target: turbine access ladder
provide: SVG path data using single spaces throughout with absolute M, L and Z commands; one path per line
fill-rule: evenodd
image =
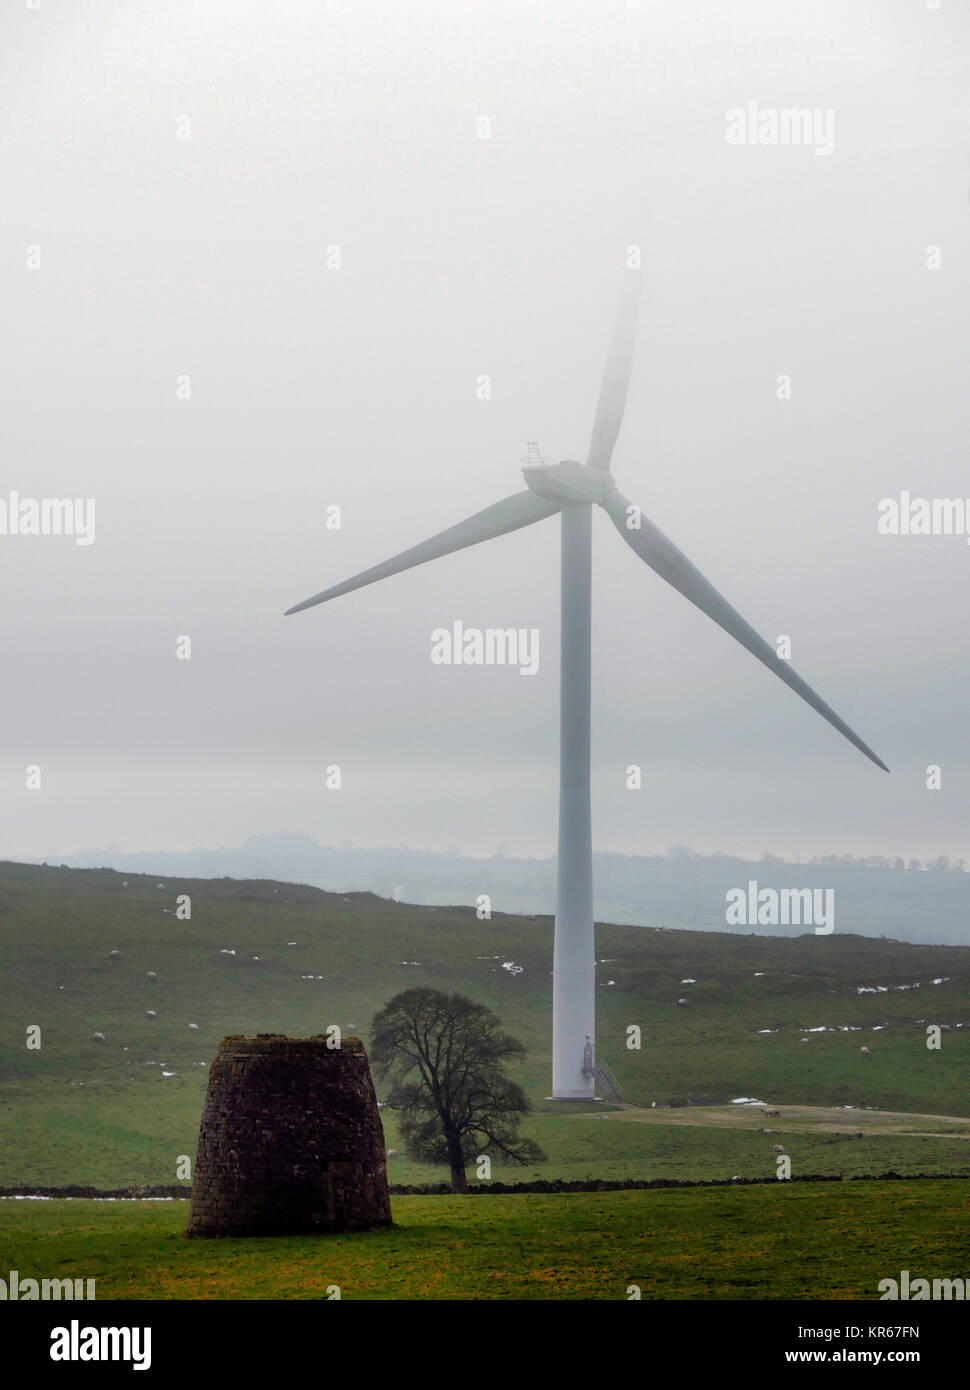
M 593 1076 L 607 1099 L 611 1099 L 618 1103 L 622 1103 L 622 1098 L 617 1081 L 611 1069 L 605 1061 L 595 1061 L 591 1044 L 587 1041 L 585 1048 L 583 1074 L 588 1077 Z

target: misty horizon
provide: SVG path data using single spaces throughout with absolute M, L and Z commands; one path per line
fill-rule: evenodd
M 284 610 L 522 488 L 523 461 L 583 458 L 629 248 L 640 256 L 641 310 L 627 409 L 612 465 L 619 486 L 770 643 L 790 640 L 792 666 L 893 769 L 884 775 L 627 550 L 606 518 L 593 517 L 592 794 L 595 849 L 629 855 L 686 843 L 706 852 L 968 857 L 964 537 L 880 530 L 886 499 L 966 497 L 968 262 L 966 14 L 870 0 L 787 10 L 755 0 L 597 12 L 532 7 L 488 19 L 470 9 L 327 10 L 296 0 L 300 40 L 247 0 L 232 6 L 232 58 L 221 25 L 179 0 L 158 13 L 63 14 L 38 44 L 36 14 L 7 11 L 1 19 L 12 117 L 0 135 L 8 175 L 2 277 L 8 324 L 5 496 L 43 506 L 76 499 L 75 534 L 0 534 L 0 573 L 8 593 L 7 738 L 0 782 L 0 851 L 43 859 L 52 846 L 236 844 L 272 825 L 299 827 L 319 840 L 551 855 L 557 841 L 559 521 L 552 518 L 284 620 Z M 520 666 L 436 663 L 433 634 L 455 628 L 529 633 Z

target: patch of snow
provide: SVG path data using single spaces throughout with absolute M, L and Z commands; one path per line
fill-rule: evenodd
M 9 1197 L 2 1197 L 0 1200 L 72 1201 L 77 1200 L 104 1201 L 110 1202 L 119 1201 L 164 1201 L 185 1200 L 172 1197 L 138 1197 L 128 1198 L 106 1197 L 87 1197 L 83 1198 L 69 1197 L 60 1197 L 56 1198 L 49 1196 L 37 1194 L 15 1194 Z

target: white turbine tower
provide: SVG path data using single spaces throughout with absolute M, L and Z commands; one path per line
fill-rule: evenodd
M 290 608 L 287 616 L 434 559 L 561 513 L 561 692 L 559 832 L 553 980 L 553 1096 L 558 1099 L 593 1099 L 595 1091 L 595 974 L 590 796 L 591 517 L 593 504 L 602 505 L 627 543 L 645 563 L 747 649 L 880 768 L 889 769 L 846 723 L 798 676 L 711 585 L 676 546 L 617 490 L 609 468 L 626 402 L 636 328 L 638 275 L 631 272 L 622 298 L 600 392 L 586 464 L 574 461 L 525 467 L 522 472 L 529 489 L 502 500 L 441 533 Z

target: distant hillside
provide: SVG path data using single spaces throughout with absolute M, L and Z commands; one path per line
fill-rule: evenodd
M 711 931 L 748 931 L 748 927 L 730 927 L 725 920 L 725 896 L 731 888 L 745 888 L 751 879 L 768 888 L 833 888 L 836 898 L 836 931 L 925 943 L 970 944 L 970 874 L 959 869 L 891 867 L 847 862 L 848 857 L 819 864 L 787 864 L 773 858 L 755 862 L 721 855 L 702 856 L 683 851 L 662 856 L 594 855 L 597 917 L 616 923 L 700 928 Z M 479 859 L 400 848 L 326 848 L 302 833 L 255 836 L 240 847 L 175 853 L 122 853 L 108 849 L 82 851 L 63 860 L 72 867 L 114 867 L 124 871 L 202 877 L 262 878 L 307 884 L 332 891 L 367 890 L 421 905 L 473 904 L 481 893 L 489 894 L 496 910 L 523 914 L 550 913 L 555 907 L 555 859 L 519 859 L 500 856 Z M 790 936 L 790 928 L 760 929 Z
M 223 1034 L 265 1031 L 307 1035 L 334 1023 L 367 1039 L 374 1012 L 395 992 L 416 984 L 465 992 L 493 1007 L 529 1050 L 519 1076 L 540 1112 L 533 1121 L 551 1158 L 543 1174 L 622 1176 L 677 1172 L 700 1177 L 741 1171 L 750 1139 L 727 1134 L 720 1149 L 683 1127 L 675 1134 L 657 1126 L 577 1125 L 546 1104 L 550 1071 L 552 920 L 499 914 L 481 922 L 472 908 L 436 908 L 393 903 L 366 893 L 336 894 L 280 882 L 213 880 L 0 863 L 0 1183 L 172 1182 L 180 1155 L 193 1155 L 208 1065 Z M 851 936 L 727 934 L 614 926 L 598 926 L 598 1052 L 614 1069 L 626 1100 L 642 1105 L 738 1099 L 970 1115 L 970 947 L 916 945 Z M 905 1154 L 888 1162 L 857 1141 L 847 1160 L 836 1146 L 811 1151 L 812 1170 L 920 1171 L 931 1162 L 911 1139 Z M 927 1139 L 938 1172 L 970 1162 L 970 1143 Z M 944 1027 L 942 1050 L 926 1050 L 926 1024 Z M 425 1180 L 430 1174 L 402 1163 L 395 1172 L 401 1181 Z M 175 916 L 179 894 L 191 896 L 191 921 Z M 641 1050 L 626 1047 L 631 1024 L 641 1029 Z M 40 1028 L 40 1050 L 25 1046 L 32 1027 Z

